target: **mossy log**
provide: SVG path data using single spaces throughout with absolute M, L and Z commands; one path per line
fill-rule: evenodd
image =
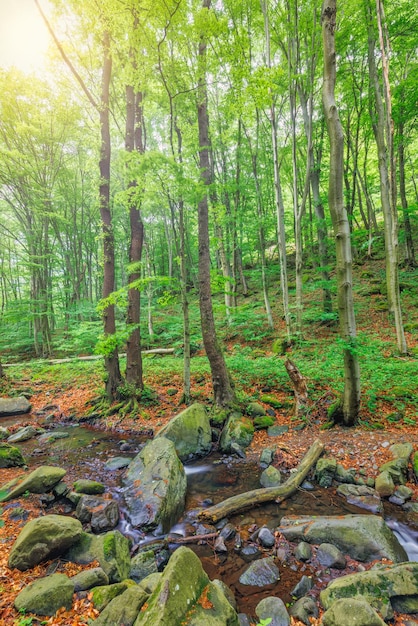
M 281 501 L 287 498 L 298 488 L 305 478 L 312 467 L 320 457 L 324 450 L 324 445 L 318 438 L 308 450 L 297 468 L 285 483 L 277 486 L 252 490 L 229 498 L 200 512 L 198 516 L 200 520 L 215 523 L 225 517 L 239 513 L 256 505 L 272 501 Z

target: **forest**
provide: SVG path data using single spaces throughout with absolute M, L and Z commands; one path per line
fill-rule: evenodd
M 41 73 L 26 74 L 13 67 L 0 70 L 0 278 L 1 362 L 14 364 L 27 360 L 102 355 L 105 369 L 103 395 L 128 413 L 150 392 L 142 355 L 149 349 L 172 349 L 183 362 L 181 399 L 188 404 L 195 391 L 191 378 L 191 355 L 206 353 L 210 367 L 215 407 L 231 406 L 242 392 L 238 381 L 244 361 L 261 354 L 294 356 L 311 382 L 316 382 L 310 369 L 324 368 L 322 383 L 340 397 L 334 418 L 350 426 L 361 418 L 360 407 L 367 411 L 390 377 L 407 378 L 416 358 L 416 291 L 417 183 L 418 15 L 413 3 L 360 0 L 335 2 L 247 0 L 194 1 L 176 0 L 46 1 L 34 0 L 51 37 L 48 64 Z M 381 381 L 372 380 L 376 363 L 382 360 Z

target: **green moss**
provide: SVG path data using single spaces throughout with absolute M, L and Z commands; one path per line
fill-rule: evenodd
M 106 534 L 103 540 L 103 552 L 106 559 L 112 558 L 114 556 L 116 549 L 116 542 L 114 533 L 110 533 Z
M 260 400 L 260 401 L 276 409 L 284 407 L 283 403 L 272 396 L 267 394 L 261 395 Z
M 274 418 L 273 418 L 269 416 L 260 416 L 262 417 L 258 417 L 254 418 L 253 423 L 255 427 L 256 431 L 257 430 L 265 429 L 273 425 L 275 422 Z

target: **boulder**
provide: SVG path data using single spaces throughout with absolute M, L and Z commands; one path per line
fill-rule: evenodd
M 238 616 L 223 593 L 221 587 L 211 582 L 203 569 L 199 558 L 188 547 L 179 547 L 172 556 L 161 577 L 155 590 L 148 599 L 146 611 L 140 612 L 135 622 L 135 626 L 177 626 L 187 620 L 188 626 L 238 626 Z
M 74 483 L 73 487 L 75 492 L 90 495 L 96 495 L 103 494 L 105 490 L 105 485 L 99 482 L 93 480 L 85 479 L 79 479 Z
M 12 480 L 0 487 L 0 501 L 6 501 L 18 497 L 27 491 L 31 493 L 45 493 L 51 490 L 63 477 L 66 473 L 66 470 L 52 466 L 41 466 L 28 475 L 22 475 Z
M 49 443 L 56 441 L 56 440 L 65 439 L 69 438 L 69 433 L 65 431 L 61 431 L 56 430 L 52 431 L 48 431 L 41 435 L 38 440 L 38 443 L 42 444 Z
M 9 555 L 8 564 L 9 568 L 16 568 L 22 571 L 29 569 L 48 559 L 63 555 L 72 545 L 78 541 L 82 534 L 82 527 L 79 521 L 70 517 L 58 515 L 45 515 L 45 516 L 31 520 L 24 527 L 13 545 Z
M 279 597 L 266 597 L 257 604 L 255 611 L 257 617 L 261 620 L 267 620 L 270 618 L 269 626 L 288 626 L 290 623 L 290 618 L 284 602 Z
M 337 468 L 337 464 L 336 459 L 332 458 L 322 458 L 317 461 L 315 472 L 315 478 L 320 486 L 325 488 L 330 487 L 334 479 L 336 472 Z
M 131 565 L 129 540 L 117 530 L 113 530 L 101 535 L 93 535 L 89 533 L 82 532 L 79 539 L 68 551 L 65 555 L 66 559 L 79 564 L 88 564 L 97 560 L 109 579 L 110 583 L 119 582 L 129 577 Z
M 245 448 L 249 446 L 253 438 L 254 432 L 254 426 L 251 419 L 247 417 L 245 417 L 238 413 L 232 413 L 229 417 L 223 429 L 219 445 L 222 452 L 229 453 L 231 450 L 231 444 L 235 442 L 241 447 Z
M 128 579 L 120 582 L 94 587 L 91 591 L 91 596 L 94 607 L 99 611 L 103 611 L 104 608 L 117 597 L 124 593 L 130 586 L 136 586 L 134 581 Z
M 337 600 L 348 597 L 355 598 L 359 596 L 366 601 L 386 619 L 392 619 L 394 605 L 399 612 L 405 612 L 405 608 L 412 613 L 418 612 L 418 562 L 407 562 L 394 565 L 384 566 L 380 565 L 370 570 L 340 577 L 332 581 L 320 595 L 321 602 L 326 610 L 332 607 Z
M 326 568 L 343 569 L 346 567 L 346 560 L 344 556 L 340 550 L 333 544 L 325 542 L 319 545 L 316 556 L 320 565 Z
M 135 585 L 129 587 L 122 593 L 109 602 L 97 619 L 92 622 L 95 626 L 107 626 L 119 624 L 123 624 L 123 626 L 133 626 L 141 609 L 150 595 L 141 587 Z
M 147 443 L 131 463 L 123 480 L 124 488 L 124 496 L 127 507 L 127 514 L 131 523 L 134 527 L 161 532 L 167 532 L 177 520 L 184 509 L 187 482 L 184 468 L 176 453 L 174 443 L 165 437 L 159 437 Z
M 80 498 L 76 510 L 76 515 L 80 522 L 84 524 L 89 523 L 93 532 L 98 534 L 112 529 L 116 527 L 120 519 L 119 507 L 116 501 L 94 496 L 85 495 Z
M 129 466 L 129 465 L 133 459 L 128 457 L 112 457 L 106 462 L 103 469 L 106 471 L 114 471 L 118 470 L 123 469 Z
M 130 578 L 137 582 L 137 583 L 144 579 L 151 574 L 158 572 L 158 567 L 154 552 L 153 550 L 145 550 L 135 555 L 131 560 Z
M 312 598 L 308 596 L 304 596 L 299 599 L 293 604 L 289 610 L 290 615 L 297 620 L 301 621 L 308 626 L 310 626 L 312 622 L 310 618 L 316 619 L 319 613 L 318 608 L 315 602 Z
M 324 626 L 384 626 L 385 623 L 371 606 L 363 599 L 354 599 L 349 598 L 336 601 L 330 609 L 323 614 L 322 622 Z
M 26 465 L 26 462 L 22 454 L 18 448 L 7 443 L 0 443 L 0 468 L 21 467 Z
M 375 484 L 375 488 L 379 495 L 383 497 L 389 497 L 394 493 L 395 489 L 395 485 L 392 476 L 389 471 L 380 472 L 376 478 Z
M 33 427 L 34 426 L 28 425 L 30 426 L 23 427 L 18 430 L 13 434 L 8 437 L 7 442 L 10 443 L 14 443 L 26 441 L 38 435 L 40 431 Z
M 56 573 L 46 577 L 38 579 L 26 586 L 17 596 L 14 603 L 16 610 L 33 613 L 44 616 L 51 616 L 55 614 L 57 610 L 63 607 L 67 610 L 71 610 L 74 590 L 74 584 L 68 577 L 63 574 Z
M 389 528 L 381 517 L 372 515 L 347 515 L 343 516 L 286 516 L 281 519 L 279 530 L 289 541 L 305 541 L 312 544 L 319 544 L 325 542 L 332 543 L 344 553 L 359 561 L 369 561 L 386 558 L 398 563 L 408 559 L 405 551 L 394 534 Z
M 266 416 L 266 412 L 264 408 L 260 403 L 254 401 L 249 403 L 246 409 L 246 412 L 249 416 L 254 418 Z
M 188 461 L 205 456 L 211 451 L 212 445 L 212 434 L 209 417 L 204 406 L 196 402 L 174 417 L 158 432 L 157 437 L 165 437 L 173 442 L 178 456 L 182 462 Z
M 29 413 L 31 409 L 31 405 L 27 399 L 22 396 L 14 398 L 0 398 L 0 417 L 12 415 L 24 414 Z
M 272 487 L 281 484 L 281 475 L 280 471 L 276 468 L 271 465 L 265 469 L 262 473 L 260 477 L 260 482 L 263 487 Z
M 239 582 L 244 585 L 248 585 L 261 587 L 275 583 L 280 579 L 280 573 L 278 568 L 274 561 L 274 557 L 266 557 L 252 562 L 242 574 L 239 578 Z

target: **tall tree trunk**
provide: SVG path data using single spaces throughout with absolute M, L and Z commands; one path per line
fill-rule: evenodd
M 130 244 L 129 259 L 132 269 L 129 273 L 128 282 L 130 286 L 128 292 L 127 326 L 133 328 L 127 340 L 126 353 L 126 381 L 139 391 L 143 390 L 143 377 L 140 328 L 140 290 L 138 284 L 141 275 L 140 264 L 142 256 L 143 240 L 143 224 L 139 207 L 140 202 L 136 180 L 131 179 L 128 183 L 128 192 L 130 235 Z M 143 94 L 139 92 L 135 93 L 134 88 L 129 84 L 126 88 L 126 129 L 125 146 L 127 151 L 131 153 L 135 150 L 144 153 L 143 136 L 142 106 Z
M 284 222 L 284 207 L 281 184 L 277 139 L 277 124 L 275 103 L 273 94 L 270 94 L 271 99 L 270 110 L 270 120 L 273 155 L 274 185 L 274 193 L 277 219 L 278 245 L 280 269 L 280 282 L 282 295 L 283 311 L 285 321 L 287 338 L 290 339 L 292 332 L 288 290 L 287 262 L 286 249 L 285 220 Z M 264 21 L 266 66 L 271 69 L 270 34 L 270 29 L 268 11 L 266 0 L 260 0 Z
M 399 255 L 398 236 L 398 221 L 396 201 L 396 192 L 393 156 L 393 138 L 392 133 L 393 121 L 391 117 L 391 100 L 388 79 L 388 72 L 386 52 L 383 40 L 381 18 L 381 2 L 377 0 L 377 15 L 380 33 L 380 52 L 382 57 L 385 100 L 383 100 L 375 59 L 375 39 L 373 17 L 370 0 L 366 0 L 368 36 L 368 54 L 370 83 L 373 90 L 376 115 L 371 115 L 374 120 L 373 127 L 377 147 L 380 184 L 380 192 L 384 221 L 386 260 L 386 275 L 389 311 L 394 318 L 398 349 L 401 354 L 407 354 L 406 340 L 403 327 L 400 294 L 398 260 Z
M 198 204 L 199 289 L 199 299 L 203 342 L 210 365 L 215 404 L 219 407 L 228 406 L 233 402 L 234 395 L 226 365 L 217 337 L 214 320 L 212 301 L 210 274 L 210 262 L 208 200 L 211 172 L 209 158 L 210 145 L 209 134 L 209 120 L 207 108 L 206 61 L 207 41 L 203 32 L 200 39 L 198 54 L 199 73 L 198 80 L 198 97 L 197 108 L 199 139 L 199 162 L 202 182 L 204 187 L 203 195 Z M 202 7 L 209 11 L 211 0 L 203 0 Z
M 360 376 L 358 358 L 356 352 L 356 325 L 354 312 L 352 288 L 352 256 L 350 238 L 350 231 L 347 214 L 344 206 L 343 189 L 344 137 L 335 100 L 336 65 L 335 39 L 336 17 L 336 0 L 324 0 L 322 8 L 322 25 L 324 56 L 323 106 L 328 130 L 330 146 L 329 203 L 336 245 L 338 303 L 340 334 L 344 342 L 344 390 L 342 411 L 344 424 L 348 426 L 354 425 L 358 419 L 360 400 Z
M 104 299 L 108 298 L 115 288 L 115 269 L 114 236 L 112 225 L 110 205 L 110 168 L 111 148 L 109 118 L 109 98 L 112 63 L 110 48 L 110 33 L 105 32 L 103 38 L 103 47 L 104 51 L 100 114 L 100 125 L 101 139 L 99 167 L 100 171 L 100 185 L 99 190 L 100 212 L 102 223 L 104 267 L 103 294 Z M 105 366 L 107 375 L 106 386 L 106 392 L 110 400 L 118 398 L 118 388 L 122 381 L 119 364 L 118 349 L 114 339 L 116 335 L 115 304 L 107 304 L 103 312 L 104 328 L 104 334 L 106 339 L 110 340 L 105 356 Z
M 398 123 L 398 153 L 399 175 L 399 189 L 403 215 L 405 239 L 405 252 L 404 256 L 406 264 L 412 267 L 416 266 L 414 245 L 412 235 L 412 230 L 409 215 L 408 201 L 407 200 L 405 178 L 405 154 L 404 131 L 404 125 L 403 121 Z

